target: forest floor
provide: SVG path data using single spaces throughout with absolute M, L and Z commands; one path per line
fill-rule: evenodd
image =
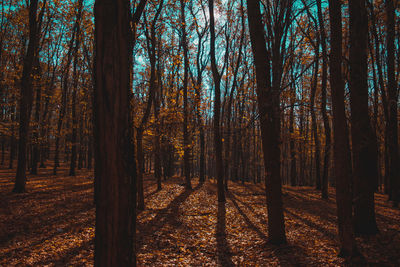
M 245 184 L 230 182 L 226 204 L 218 204 L 216 196 L 216 185 L 214 180 L 201 184 L 194 180 L 192 190 L 185 190 L 182 178 L 174 177 L 163 183 L 163 189 L 158 192 L 151 176 L 146 176 L 145 183 L 146 210 L 138 213 L 137 234 L 137 256 L 138 266 L 238 266 L 346 266 L 345 260 L 338 257 L 338 241 L 336 231 L 336 213 L 334 197 L 334 191 L 330 190 L 330 199 L 326 201 L 320 199 L 319 193 L 311 187 L 283 187 L 284 199 L 287 245 L 275 246 L 267 243 L 267 214 L 264 190 L 261 185 Z M 94 235 L 93 173 L 81 170 L 76 177 L 69 177 L 66 168 L 61 168 L 57 177 L 53 176 L 50 169 L 40 169 L 40 176 L 28 176 L 27 193 L 21 194 L 11 194 L 15 170 L 0 169 L 0 266 L 62 266 L 71 265 L 78 266 L 93 265 Z M 400 210 L 391 208 L 384 195 L 376 194 L 377 218 L 380 233 L 373 237 L 357 238 L 358 247 L 365 258 L 364 262 L 358 260 L 351 265 L 376 266 L 400 266 Z

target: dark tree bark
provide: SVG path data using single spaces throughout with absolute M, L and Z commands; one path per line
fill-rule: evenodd
M 353 228 L 351 180 L 351 170 L 350 151 L 348 137 L 348 130 L 346 120 L 344 96 L 344 81 L 342 77 L 342 25 L 341 0 L 329 0 L 329 7 L 331 38 L 330 67 L 330 79 L 332 100 L 333 114 L 334 146 L 334 173 L 336 181 L 336 197 L 338 222 L 338 230 L 340 242 L 340 255 L 344 257 L 354 255 L 357 251 Z
M 186 27 L 185 4 L 186 0 L 180 0 L 180 7 L 181 15 L 180 13 L 181 25 L 181 30 L 184 64 L 183 90 L 183 135 L 184 154 L 183 160 L 186 189 L 192 189 L 191 183 L 190 157 L 190 153 L 191 147 L 189 134 L 188 129 L 188 121 L 189 117 L 188 104 L 188 75 L 189 67 L 188 48 Z
M 132 41 L 130 23 L 130 1 L 124 0 L 113 1 L 109 0 L 96 0 L 94 9 L 95 21 L 95 45 L 96 43 L 94 70 L 94 113 L 95 167 L 95 187 L 96 223 L 94 262 L 95 266 L 136 266 L 134 247 L 135 242 L 136 198 L 136 165 L 134 155 L 134 149 L 132 123 L 132 112 L 130 100 L 132 96 L 130 79 L 132 56 Z
M 161 126 L 159 118 L 161 97 L 161 93 L 160 82 L 162 82 L 158 79 L 156 88 L 157 90 L 155 91 L 153 104 L 154 106 L 154 115 L 156 123 L 155 124 L 154 148 L 154 174 L 157 184 L 157 190 L 161 190 L 162 188 L 162 184 L 161 180 L 162 176 L 161 155 L 161 133 L 160 128 Z
M 376 223 L 374 205 L 374 192 L 377 187 L 378 174 L 377 163 L 377 142 L 375 133 L 372 128 L 370 123 L 368 101 L 368 85 L 367 80 L 368 56 L 367 52 L 368 36 L 368 20 L 365 0 L 349 0 L 350 26 L 350 81 L 349 85 L 350 91 L 351 121 L 352 146 L 353 150 L 354 174 L 354 219 L 356 233 L 361 234 L 376 234 L 378 230 Z
M 396 19 L 394 3 L 393 0 L 386 0 L 386 11 L 387 17 L 386 21 L 387 37 L 387 42 L 386 46 L 387 50 L 387 59 L 386 57 L 387 64 L 388 86 L 389 117 L 388 123 L 388 132 L 389 164 L 389 174 L 390 190 L 389 194 L 391 199 L 393 200 L 393 205 L 397 207 L 400 201 L 400 188 L 399 165 L 398 135 L 398 90 L 396 82 L 395 73 L 395 23 Z
M 216 59 L 215 42 L 216 37 L 215 34 L 214 4 L 214 0 L 209 0 L 210 29 L 210 45 L 211 65 L 213 77 L 214 85 L 214 124 L 214 136 L 215 160 L 217 175 L 218 198 L 218 202 L 225 202 L 224 179 L 223 159 L 222 154 L 222 144 L 220 126 L 221 96 L 220 86 L 221 80 L 221 75 L 218 70 Z
M 297 186 L 297 171 L 296 155 L 294 127 L 295 124 L 294 119 L 294 107 L 296 95 L 295 88 L 293 84 L 293 91 L 290 98 L 291 103 L 290 114 L 289 123 L 290 143 L 290 182 L 291 186 Z
M 37 175 L 38 169 L 38 165 L 40 158 L 39 140 L 40 128 L 40 117 L 41 105 L 42 85 L 39 78 L 36 83 L 34 81 L 34 87 L 36 87 L 36 94 L 35 111 L 34 118 L 35 124 L 35 128 L 32 135 L 33 136 L 31 168 L 31 174 Z M 38 56 L 40 49 L 40 36 L 42 25 L 43 20 L 44 12 L 46 8 L 46 1 L 44 1 L 40 12 L 37 24 L 37 47 L 35 53 L 36 55 L 33 63 L 33 67 L 32 71 L 35 76 L 41 77 L 42 73 L 40 63 Z
M 331 128 L 326 108 L 327 98 L 327 66 L 328 62 L 326 42 L 327 37 L 326 36 L 324 21 L 323 17 L 322 12 L 321 0 L 317 0 L 317 9 L 319 25 L 321 46 L 322 52 L 322 65 L 321 98 L 321 110 L 322 114 L 325 133 L 325 140 L 323 168 L 321 182 L 321 195 L 323 199 L 328 199 L 328 177 L 329 163 L 331 147 Z
M 280 92 L 272 89 L 270 80 L 271 76 L 270 63 L 270 57 L 266 48 L 266 44 L 264 34 L 264 26 L 263 26 L 259 0 L 247 0 L 248 12 L 248 18 L 251 44 L 255 65 L 256 72 L 257 98 L 261 130 L 266 175 L 265 179 L 267 200 L 268 216 L 268 234 L 270 242 L 276 244 L 286 243 L 285 229 L 283 211 L 282 195 L 280 171 Z
M 75 176 L 75 172 L 77 157 L 77 129 L 78 125 L 77 110 L 77 101 L 79 104 L 79 100 L 77 100 L 78 88 L 78 75 L 77 71 L 78 59 L 78 53 L 80 42 L 80 23 L 78 23 L 76 31 L 76 38 L 74 50 L 73 73 L 72 97 L 71 109 L 72 123 L 72 132 L 71 141 L 72 145 L 71 150 L 71 155 L 69 175 L 71 176 Z
M 318 82 L 319 60 L 319 55 L 320 37 L 317 33 L 317 41 L 315 45 L 315 63 L 314 72 L 313 83 L 311 87 L 311 95 L 310 99 L 311 105 L 310 110 L 312 122 L 312 134 L 314 139 L 315 149 L 315 160 L 316 180 L 316 187 L 319 191 L 321 188 L 321 182 L 320 159 L 320 142 L 318 132 L 318 128 L 315 111 L 315 98 Z
M 195 21 L 198 43 L 196 57 L 196 63 L 197 77 L 195 83 L 195 104 L 196 112 L 197 126 L 199 130 L 200 148 L 199 176 L 199 182 L 205 182 L 205 138 L 203 117 L 201 107 L 202 82 L 203 73 L 207 65 L 206 62 L 203 61 L 202 56 L 204 53 L 204 38 L 208 31 L 208 22 L 201 31 L 198 24 L 196 19 Z M 193 5 L 189 5 L 189 9 L 193 17 L 195 17 L 195 14 L 193 10 Z M 201 3 L 203 15 L 206 17 L 205 10 L 203 3 Z
M 29 38 L 28 49 L 25 56 L 21 81 L 20 113 L 19 137 L 18 150 L 18 163 L 17 170 L 13 192 L 17 193 L 21 193 L 25 192 L 26 179 L 27 147 L 29 132 L 29 122 L 31 113 L 33 98 L 32 75 L 33 64 L 35 60 L 38 42 L 37 12 L 38 6 L 38 0 L 31 0 L 29 7 Z
M 39 133 L 40 127 L 39 129 L 40 119 L 41 97 L 41 93 L 42 89 L 40 84 L 36 84 L 36 91 L 35 110 L 34 119 L 36 126 L 36 127 L 33 131 L 33 135 L 32 154 L 33 152 L 32 159 L 31 174 L 36 175 L 37 175 L 39 158 L 40 157 L 39 142 Z M 34 64 L 34 68 L 33 73 L 34 71 L 37 75 L 41 76 L 40 65 L 39 60 L 37 57 Z

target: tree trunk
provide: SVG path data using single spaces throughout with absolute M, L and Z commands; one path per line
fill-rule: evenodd
M 348 138 L 348 130 L 346 121 L 344 95 L 344 82 L 342 76 L 342 25 L 341 4 L 341 0 L 329 0 L 329 10 L 331 34 L 330 72 L 330 79 L 332 100 L 333 114 L 334 146 L 334 173 L 336 181 L 336 187 L 337 219 L 340 244 L 340 255 L 343 257 L 355 255 L 357 251 L 352 222 L 352 205 L 350 153 Z
M 350 90 L 351 124 L 354 169 L 354 219 L 356 233 L 361 234 L 376 234 L 378 230 L 376 223 L 374 205 L 374 193 L 377 187 L 378 172 L 377 165 L 377 143 L 375 134 L 370 123 L 368 101 L 368 91 L 367 76 L 368 60 L 367 55 L 368 33 L 368 20 L 365 0 L 349 0 L 350 26 L 350 81 L 349 86 Z
M 180 0 L 181 21 L 182 41 L 184 62 L 184 66 L 183 89 L 183 118 L 183 129 L 184 161 L 184 173 L 186 185 L 187 190 L 192 188 L 191 184 L 190 169 L 190 148 L 191 148 L 189 135 L 188 128 L 188 115 L 189 117 L 188 110 L 188 72 L 189 66 L 188 49 L 186 28 L 185 5 L 185 0 Z
M 225 202 L 224 181 L 223 156 L 222 158 L 222 144 L 220 126 L 221 94 L 220 89 L 221 75 L 218 70 L 215 53 L 215 38 L 216 40 L 215 32 L 214 9 L 214 0 L 209 0 L 210 29 L 211 36 L 210 41 L 210 45 L 211 65 L 213 77 L 215 94 L 214 105 L 214 141 L 215 155 L 216 159 L 215 161 L 217 173 L 218 200 L 218 202 Z
M 291 103 L 290 114 L 289 123 L 290 143 L 290 182 L 291 186 L 297 186 L 297 173 L 296 169 L 297 167 L 296 158 L 295 137 L 294 128 L 295 124 L 294 119 L 294 107 L 296 95 L 295 88 L 293 84 L 293 91 L 290 98 Z
M 386 11 L 387 17 L 386 21 L 387 35 L 387 64 L 388 86 L 389 117 L 388 124 L 388 139 L 389 157 L 389 180 L 391 187 L 389 193 L 395 207 L 397 207 L 400 201 L 400 188 L 399 165 L 398 135 L 398 118 L 397 120 L 398 112 L 398 90 L 396 82 L 395 73 L 395 23 L 396 19 L 395 8 L 393 0 L 386 0 Z
M 318 132 L 318 128 L 316 119 L 315 108 L 315 96 L 318 83 L 319 58 L 319 52 L 320 38 L 318 33 L 317 37 L 317 41 L 315 47 L 315 63 L 314 72 L 313 83 L 311 87 L 311 94 L 310 103 L 311 105 L 310 110 L 312 122 L 312 134 L 314 139 L 315 149 L 315 156 L 316 182 L 316 188 L 317 190 L 321 190 L 321 183 L 320 160 L 320 142 Z
M 41 89 L 42 89 L 40 84 L 36 84 L 36 94 L 35 113 L 34 118 L 35 124 L 35 128 L 33 132 L 33 149 L 32 154 L 33 152 L 32 159 L 31 174 L 36 175 L 37 175 L 38 164 L 40 155 L 39 144 L 39 135 L 40 128 L 39 126 L 40 122 L 40 118 L 41 96 Z M 35 60 L 33 72 L 37 75 L 40 76 L 41 73 L 39 60 L 37 57 Z
M 331 129 L 327 112 L 326 108 L 327 96 L 327 71 L 328 57 L 327 59 L 326 35 L 323 17 L 322 12 L 321 0 L 317 0 L 317 7 L 318 17 L 320 29 L 321 45 L 322 51 L 322 72 L 321 95 L 321 110 L 322 114 L 325 133 L 324 161 L 323 168 L 321 184 L 321 195 L 323 199 L 328 199 L 328 178 L 329 164 L 331 144 Z
M 73 73 L 72 99 L 71 107 L 72 125 L 72 132 L 71 141 L 72 145 L 71 150 L 71 157 L 69 175 L 71 176 L 75 176 L 75 172 L 77 157 L 77 128 L 78 124 L 77 113 L 77 103 L 79 103 L 79 100 L 77 100 L 78 88 L 78 76 L 77 72 L 78 56 L 80 33 L 80 23 L 78 23 L 76 31 L 76 40 L 74 50 Z
M 55 145 L 55 150 L 54 163 L 53 174 L 56 175 L 57 173 L 57 167 L 59 167 L 59 148 L 62 128 L 67 106 L 68 81 L 69 77 L 69 70 L 72 58 L 72 51 L 74 47 L 74 44 L 78 29 L 80 26 L 81 17 L 82 13 L 83 0 L 79 0 L 78 4 L 78 8 L 76 18 L 71 37 L 67 54 L 67 60 L 63 75 L 63 82 L 62 89 L 61 104 L 57 126 L 56 138 Z
M 33 63 L 35 59 L 38 42 L 37 23 L 36 17 L 37 17 L 38 0 L 31 0 L 29 8 L 29 38 L 28 49 L 25 57 L 21 81 L 20 113 L 19 137 L 18 152 L 18 163 L 17 170 L 13 192 L 17 193 L 21 193 L 25 192 L 26 178 L 26 160 L 29 128 L 29 123 L 31 112 L 33 99 L 32 76 Z
M 95 21 L 95 42 L 96 46 L 94 70 L 94 115 L 95 165 L 95 188 L 96 220 L 94 266 L 136 266 L 134 247 L 135 242 L 136 200 L 136 165 L 134 157 L 134 147 L 132 130 L 131 87 L 130 79 L 132 55 L 132 42 L 130 24 L 130 2 L 125 0 L 112 1 L 108 0 L 96 0 L 94 9 Z
M 282 195 L 280 170 L 280 92 L 275 89 L 271 88 L 270 81 L 271 74 L 269 64 L 270 60 L 269 55 L 266 49 L 266 43 L 264 37 L 264 28 L 260 11 L 260 0 L 248 0 L 248 18 L 251 44 L 255 65 L 256 72 L 257 98 L 263 147 L 266 176 L 265 180 L 266 186 L 268 217 L 268 234 L 270 242 L 276 244 L 286 243 L 285 229 L 283 211 Z

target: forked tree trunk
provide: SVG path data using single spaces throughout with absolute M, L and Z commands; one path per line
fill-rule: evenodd
M 266 43 L 264 37 L 264 27 L 260 10 L 260 0 L 248 0 L 247 4 L 248 8 L 248 17 L 251 45 L 255 64 L 257 91 L 257 98 L 259 113 L 264 159 L 266 174 L 265 180 L 267 197 L 268 219 L 268 235 L 270 243 L 279 244 L 286 243 L 285 227 L 284 222 L 281 184 L 280 169 L 280 103 L 279 92 L 272 89 L 270 82 L 271 72 L 269 64 L 270 58 L 266 48 Z
M 215 50 L 215 32 L 214 9 L 214 0 L 209 0 L 210 29 L 211 34 L 210 43 L 211 66 L 212 70 L 214 85 L 214 98 L 214 142 L 215 154 L 216 160 L 215 160 L 217 175 L 218 202 L 225 202 L 224 179 L 223 159 L 222 154 L 222 144 L 220 126 L 221 96 L 220 97 L 221 92 L 220 90 L 221 76 L 218 70 L 216 61 Z

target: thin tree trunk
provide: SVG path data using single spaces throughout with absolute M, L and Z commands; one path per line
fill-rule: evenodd
M 190 140 L 188 129 L 188 115 L 189 117 L 188 110 L 188 74 L 189 64 L 188 51 L 186 27 L 185 6 L 185 0 L 180 0 L 181 22 L 182 41 L 184 62 L 183 92 L 183 135 L 184 157 L 183 155 L 184 160 L 183 164 L 186 188 L 191 189 L 192 188 L 191 184 L 190 169 Z
M 77 113 L 77 103 L 79 103 L 79 100 L 77 100 L 78 88 L 78 76 L 77 72 L 79 43 L 80 39 L 80 23 L 78 23 L 76 31 L 76 38 L 74 50 L 73 73 L 72 99 L 71 107 L 72 125 L 72 129 L 71 144 L 72 142 L 71 153 L 70 167 L 69 176 L 75 176 L 75 172 L 77 157 L 77 128 L 78 124 Z
M 331 144 L 331 129 L 327 112 L 326 108 L 327 96 L 327 66 L 328 62 L 326 42 L 326 35 L 323 17 L 322 12 L 321 0 L 317 0 L 317 7 L 318 17 L 320 29 L 321 42 L 322 54 L 322 71 L 321 94 L 321 110 L 322 114 L 325 133 L 324 161 L 323 168 L 321 186 L 322 199 L 328 199 L 328 178 L 329 164 Z
M 297 167 L 296 158 L 295 137 L 294 128 L 295 124 L 294 119 L 294 107 L 296 95 L 295 88 L 293 84 L 293 89 L 290 98 L 291 105 L 290 112 L 289 124 L 290 142 L 290 180 L 291 186 L 297 186 L 297 173 L 296 169 Z
M 210 45 L 211 65 L 213 77 L 214 85 L 214 135 L 215 161 L 217 173 L 218 202 L 225 202 L 224 181 L 223 156 L 222 158 L 222 144 L 220 126 L 221 98 L 220 84 L 221 82 L 221 75 L 218 70 L 215 53 L 215 38 L 216 40 L 215 31 L 214 6 L 214 0 L 209 0 L 210 29 L 211 36 L 210 41 Z
M 59 148 L 60 144 L 61 132 L 66 111 L 67 105 L 68 82 L 69 76 L 69 70 L 72 59 L 73 54 L 71 53 L 74 48 L 74 44 L 78 29 L 80 24 L 83 4 L 83 0 L 79 0 L 78 7 L 75 24 L 74 25 L 72 35 L 69 44 L 67 55 L 67 62 L 64 71 L 63 78 L 62 93 L 61 100 L 61 104 L 57 126 L 55 149 L 54 163 L 53 174 L 56 175 L 57 173 L 57 167 L 59 167 Z
M 316 185 L 316 189 L 319 190 L 321 189 L 321 182 L 320 159 L 320 143 L 316 118 L 315 109 L 315 96 L 318 83 L 319 60 L 319 50 L 320 40 L 319 33 L 317 37 L 317 42 L 315 46 L 315 63 L 314 72 L 313 83 L 311 87 L 311 94 L 310 103 L 311 105 L 310 110 L 312 121 L 312 134 L 314 138 L 315 148 L 315 155 Z

